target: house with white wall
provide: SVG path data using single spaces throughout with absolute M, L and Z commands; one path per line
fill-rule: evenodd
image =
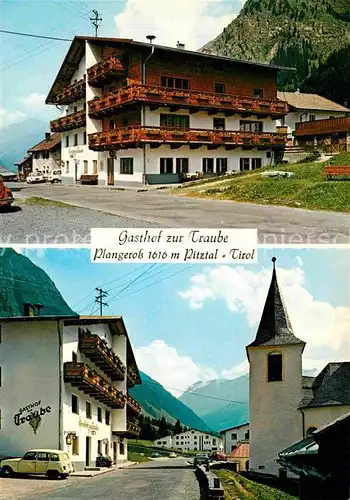
M 239 60 L 186 50 L 184 46 L 168 47 L 126 39 L 76 36 L 73 40 L 46 99 L 46 103 L 61 107 L 62 117 L 51 122 L 51 131 L 62 133 L 62 160 L 64 164 L 63 182 L 78 182 L 82 176 L 93 176 L 99 184 L 138 183 L 158 184 L 179 182 L 184 176 L 200 172 L 203 176 L 255 169 L 277 161 L 285 147 L 286 137 L 277 126 L 277 120 L 286 115 L 288 105 L 277 98 L 277 74 L 282 68 L 267 64 Z
M 249 423 L 247 422 L 242 423 L 242 424 L 225 429 L 219 432 L 222 438 L 223 442 L 224 450 L 227 455 L 236 449 L 240 442 L 249 442 Z
M 260 473 L 284 476 L 288 474 L 276 461 L 280 452 L 296 442 L 310 435 L 313 431 L 350 411 L 350 362 L 328 363 L 316 377 L 302 376 L 302 356 L 306 343 L 295 335 L 278 284 L 274 257 L 271 281 L 255 339 L 246 347 L 249 364 L 250 470 Z
M 223 442 L 221 438 L 213 434 L 194 429 L 190 429 L 186 431 L 178 434 L 163 437 L 154 441 L 154 445 L 159 447 L 183 450 L 200 451 L 223 451 Z
M 45 139 L 28 150 L 28 152 L 32 157 L 32 171 L 35 175 L 40 173 L 46 176 L 50 175 L 54 171 L 61 171 L 62 167 L 61 158 L 61 137 L 60 133 L 45 133 Z
M 26 450 L 36 448 L 63 449 L 69 454 L 76 470 L 95 465 L 95 460 L 98 453 L 110 455 L 116 464 L 127 460 L 127 437 L 136 438 L 139 433 L 138 419 L 142 408 L 128 393 L 129 388 L 141 382 L 128 334 L 122 317 L 78 316 L 26 316 L 0 318 L 0 410 L 1 414 L 0 447 L 2 456 L 22 456 Z

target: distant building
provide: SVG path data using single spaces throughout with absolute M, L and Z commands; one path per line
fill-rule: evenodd
M 51 134 L 46 132 L 45 139 L 27 151 L 32 155 L 32 171 L 36 174 L 40 173 L 44 175 L 50 175 L 53 171 L 62 170 L 61 159 L 61 134 L 57 133 Z
M 288 145 L 296 144 L 302 147 L 311 148 L 317 147 L 327 152 L 334 152 L 350 150 L 350 110 L 346 107 L 333 102 L 319 95 L 315 94 L 302 93 L 298 92 L 277 92 L 278 98 L 288 103 L 289 109 L 289 113 L 278 121 L 279 125 L 287 127 Z
M 25 180 L 32 171 L 33 167 L 33 158 L 32 154 L 26 156 L 22 159 L 14 164 L 17 168 L 17 175 L 19 180 Z
M 196 451 L 223 451 L 223 443 L 222 439 L 215 435 L 194 429 L 189 430 L 179 434 L 171 435 L 155 440 L 153 445 L 160 447 Z
M 220 431 L 220 435 L 222 436 L 223 442 L 224 450 L 227 455 L 237 448 L 238 444 L 243 441 L 249 441 L 249 424 L 250 423 L 246 422 L 239 425 Z
M 4 167 L 0 165 L 0 175 L 3 179 L 4 181 L 8 180 L 6 181 L 16 180 L 17 174 L 13 172 L 10 171 Z
M 228 454 L 229 461 L 232 463 L 236 464 L 236 472 L 246 471 L 249 470 L 249 443 L 240 443 L 232 452 Z
M 250 368 L 249 378 L 250 384 L 250 470 L 262 473 L 286 475 L 287 473 L 276 461 L 280 452 L 299 440 L 312 434 L 313 431 L 350 411 L 350 362 L 329 363 L 316 377 L 307 377 L 302 375 L 302 356 L 306 343 L 295 336 L 278 284 L 275 263 L 271 281 L 255 340 L 246 347 Z

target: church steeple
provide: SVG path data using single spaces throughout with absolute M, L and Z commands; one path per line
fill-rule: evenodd
M 288 316 L 279 288 L 278 284 L 275 264 L 276 258 L 272 257 L 273 267 L 272 277 L 265 304 L 258 329 L 255 340 L 246 347 L 269 346 L 274 346 L 292 344 L 306 344 L 294 335 L 291 323 Z

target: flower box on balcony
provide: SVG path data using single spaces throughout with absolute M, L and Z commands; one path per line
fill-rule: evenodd
M 175 130 L 177 131 L 173 131 L 170 133 L 174 136 L 184 136 L 186 132 L 185 130 Z
M 197 134 L 195 135 L 202 137 L 207 137 L 210 133 L 210 131 L 200 131 L 195 133 Z
M 161 95 L 161 91 L 157 89 L 147 88 L 145 91 L 146 94 L 155 95 Z
M 207 101 L 209 100 L 209 96 L 201 95 L 197 97 L 197 100 L 200 101 Z
M 220 102 L 227 103 L 229 103 L 233 100 L 228 96 L 223 96 L 219 98 Z

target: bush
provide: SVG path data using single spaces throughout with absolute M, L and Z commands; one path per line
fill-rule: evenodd
M 315 151 L 311 153 L 306 157 L 298 163 L 306 163 L 313 162 L 317 160 L 321 157 L 321 153 L 319 151 Z

